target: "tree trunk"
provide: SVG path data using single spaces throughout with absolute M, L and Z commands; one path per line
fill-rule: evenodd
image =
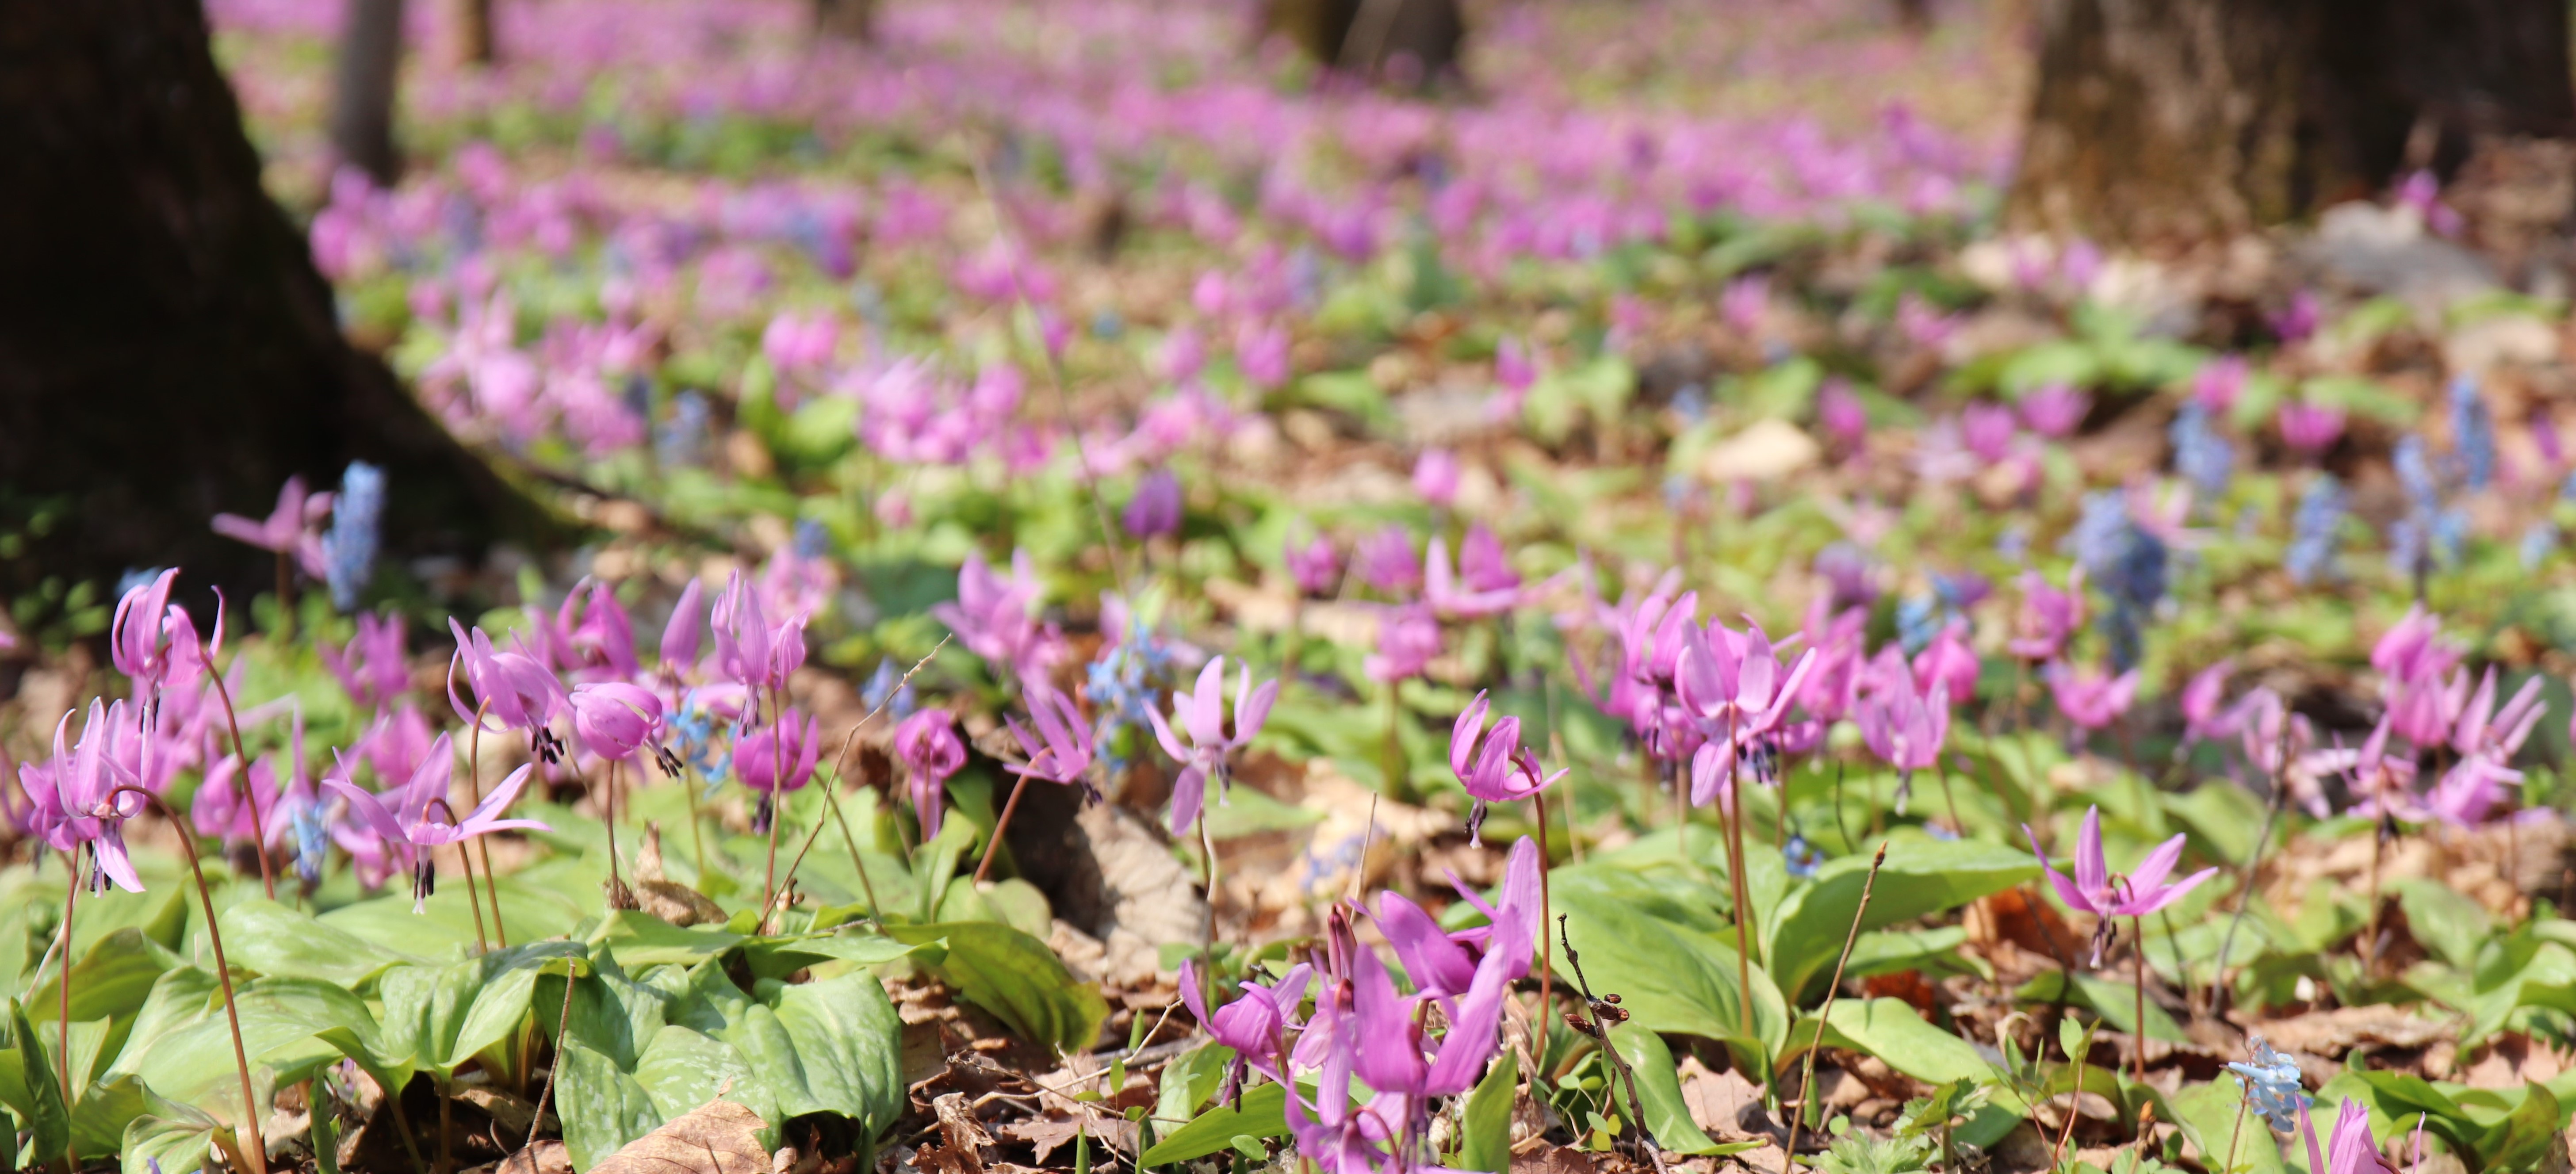
M 343 39 L 340 47 L 330 124 L 331 141 L 339 161 L 365 171 L 379 186 L 390 187 L 399 176 L 400 160 L 393 129 L 401 55 L 404 0 L 347 0 Z M 484 25 L 486 53 L 489 49 L 488 8 Z M 471 9 L 485 0 L 464 0 Z
M 1267 0 L 1262 9 L 1262 32 L 1284 36 L 1320 65 L 1409 87 L 1454 79 L 1459 71 L 1466 26 L 1458 0 Z
M 2039 71 L 2020 166 L 2008 198 L 2007 219 L 2026 229 L 2081 235 L 2153 250 L 2189 246 L 2302 216 L 2333 202 L 2379 192 L 2408 169 L 2428 165 L 2449 177 L 2476 154 L 2521 140 L 2576 137 L 2576 90 L 2570 83 L 2567 8 L 2557 0 L 2457 0 L 2432 6 L 2408 0 L 2048 0 L 2042 5 Z
M 0 394 L 1 589 L 12 601 L 44 582 L 112 581 L 127 569 L 174 565 L 249 593 L 274 577 L 268 554 L 212 535 L 207 523 L 220 510 L 264 517 L 290 474 L 332 488 L 351 459 L 373 461 L 389 474 L 383 545 L 391 557 L 477 554 L 496 537 L 543 538 L 548 522 L 441 428 L 374 358 L 357 353 L 339 333 L 332 291 L 316 272 L 301 233 L 267 196 L 235 99 L 209 52 L 208 27 L 197 0 L 0 0 L 0 156 L 12 160 L 12 179 L 0 189 Z
M 874 0 L 813 0 L 815 30 L 826 36 L 861 42 L 871 40 L 873 33 Z
M 498 59 L 497 43 L 494 25 L 494 0 L 455 0 L 459 59 L 469 64 L 485 66 L 495 64 Z

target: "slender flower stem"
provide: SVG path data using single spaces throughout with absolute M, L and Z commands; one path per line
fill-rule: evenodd
M 785 814 L 785 778 L 790 769 L 783 756 L 783 729 L 786 722 L 784 701 L 777 688 L 772 688 L 772 776 L 767 798 L 770 811 L 763 910 L 758 926 L 765 933 L 770 912 L 780 900 L 776 881 L 776 850 L 779 825 Z
M 2144 1017 L 2146 970 L 2146 955 L 2142 916 L 2133 916 L 2133 949 L 2135 953 L 2134 976 L 2136 985 L 2134 995 L 2135 1063 L 2132 1080 L 2143 1084 L 2146 1056 L 2147 1022 Z
M 58 984 L 60 1001 L 59 1012 L 58 1065 L 65 1111 L 70 1112 L 75 1096 L 70 1074 L 69 1028 L 71 1023 L 70 1004 L 73 923 L 77 895 L 81 886 L 77 863 L 80 849 L 76 848 L 65 856 L 69 876 L 61 935 L 61 965 Z M 67 1141 L 65 1174 L 78 1174 L 77 1154 Z
M 913 665 L 885 695 L 883 699 L 848 730 L 833 762 L 832 783 L 847 777 L 848 757 L 859 731 L 884 712 L 887 706 L 954 636 L 943 636 L 931 651 Z M 830 813 L 840 825 L 855 868 L 867 893 L 874 914 L 877 910 L 876 898 L 863 861 L 859 856 L 854 837 L 850 835 L 833 787 L 827 784 L 823 789 Z M 818 821 L 791 861 L 785 884 L 791 887 L 805 857 L 819 837 L 823 825 Z M 703 875 L 703 851 L 700 847 L 700 867 Z
M 605 823 L 607 838 L 607 851 L 611 873 L 609 888 L 609 907 L 613 910 L 624 908 L 628 890 L 620 876 L 620 862 L 616 842 L 616 791 L 617 761 L 612 759 L 608 764 L 608 776 L 605 789 Z
M 881 906 L 873 886 L 871 877 L 840 807 L 836 800 L 829 805 L 829 810 L 841 833 L 867 900 L 871 919 L 881 916 Z M 795 866 L 791 865 L 790 875 L 791 883 L 795 872 Z
M 1015 783 L 995 826 L 973 877 L 974 883 L 979 886 L 985 881 L 994 858 L 1004 841 L 1004 836 L 1029 779 L 1026 774 L 1022 774 Z
M 243 1150 L 252 1167 L 250 1174 L 269 1174 L 264 1144 L 260 1137 L 256 1100 L 246 1058 L 233 984 L 210 891 L 205 881 L 193 837 L 159 797 L 144 789 L 128 785 L 115 788 L 107 798 L 110 803 L 128 791 L 143 797 L 177 829 L 200 898 L 232 1038 L 241 1090 L 244 1098 L 242 1128 L 247 1132 L 249 1143 Z M 388 1095 L 399 1097 L 398 1089 Z
M 497 889 L 497 876 L 490 861 L 488 843 L 478 838 L 475 846 L 480 856 L 491 908 L 494 939 L 498 948 L 507 950 L 508 946 Z M 482 798 L 479 781 L 479 742 L 489 701 L 479 703 L 469 740 L 469 783 L 472 807 L 480 807 Z M 469 903 L 473 894 L 472 870 L 468 868 L 467 875 Z
M 1794 1159 L 1794 1154 L 1804 1117 L 1811 1107 L 1814 1066 L 1831 1009 L 1871 898 L 1875 878 L 1884 862 L 1888 845 L 1883 841 L 1877 851 L 1868 874 L 1825 998 L 1810 1045 L 1802 1059 L 1802 1078 L 1797 1108 L 1792 1112 L 1788 1140 L 1783 1152 L 1781 1174 L 1787 1174 Z M 1752 995 L 1748 988 L 1740 998 L 1749 1006 Z
M 1551 903 L 1549 874 L 1553 865 L 1549 844 L 1545 792 L 1541 790 L 1531 795 L 1532 814 L 1536 824 L 1537 843 L 1540 856 L 1539 879 L 1542 903 L 1542 926 L 1553 920 Z M 1544 1039 L 1548 1017 L 1552 1012 L 1552 959 L 1553 945 L 1542 931 L 1539 936 L 1541 951 L 1540 967 L 1541 983 L 1539 1013 L 1535 1020 Z
M 224 709 L 236 759 L 243 767 L 237 776 L 237 784 L 243 799 L 252 814 L 254 852 L 259 860 L 265 896 L 273 901 L 275 897 L 274 877 L 265 842 L 265 822 L 261 814 L 256 793 L 249 783 L 249 761 L 238 726 L 237 715 L 222 674 L 208 665 L 207 676 L 212 680 Z
M 1721 780 L 1719 796 L 1726 824 L 1725 831 L 1738 951 L 1740 1027 L 1745 1038 L 1755 1038 L 1749 970 L 1751 906 L 1745 872 L 1746 856 L 1742 834 L 1742 813 L 1743 795 L 1731 759 L 1726 778 Z M 1687 825 L 1683 824 L 1677 829 L 1683 854 L 1688 856 Z M 1676 795 L 1681 795 L 1682 779 L 1678 771 L 1674 774 Z M 1728 735 L 1731 745 L 1736 735 L 1731 712 Z
M 570 959 L 566 959 L 566 987 L 559 1016 L 559 1024 L 553 1059 L 548 1069 L 547 1079 L 533 1112 L 529 1134 L 522 1151 L 531 1151 L 537 1140 L 538 1131 L 544 1116 L 546 1103 L 550 1099 L 559 1073 L 564 1062 L 563 1050 L 568 1031 L 573 989 L 576 978 Z M 529 1153 L 528 1169 L 533 1174 L 537 1165 L 534 1154 Z

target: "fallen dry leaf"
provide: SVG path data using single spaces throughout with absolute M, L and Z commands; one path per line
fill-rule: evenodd
M 1776 1125 L 1763 1107 L 1762 1091 L 1734 1070 L 1713 1074 L 1694 1056 L 1686 1056 L 1677 1068 L 1684 1102 L 1693 1122 L 1721 1143 L 1768 1138 Z
M 1080 1120 L 1052 1117 L 1037 1117 L 1005 1123 L 995 1128 L 999 1138 L 1033 1145 L 1035 1162 L 1042 1166 L 1046 1164 L 1051 1153 L 1059 1147 L 1071 1146 L 1083 1131 L 1083 1124 Z
M 1511 1174 L 1595 1174 L 1598 1166 L 1590 1155 L 1571 1147 L 1549 1146 L 1526 1155 L 1515 1154 L 1510 1163 Z
M 767 1124 L 751 1108 L 719 1098 L 688 1112 L 623 1147 L 593 1169 L 591 1174 L 770 1174 L 771 1156 L 756 1134 Z
M 2335 1059 L 2364 1041 L 2402 1048 L 2420 1047 L 2455 1034 L 2456 1023 L 2424 1018 L 2395 1005 L 2376 1004 L 2314 1012 L 2246 1025 L 2248 1034 L 2261 1036 L 2281 1050 Z
M 520 1150 L 497 1164 L 478 1168 L 491 1174 L 572 1174 L 573 1170 L 568 1149 L 562 1141 L 549 1139 Z

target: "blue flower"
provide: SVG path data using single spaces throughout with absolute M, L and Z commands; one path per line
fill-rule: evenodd
M 685 389 L 672 397 L 670 415 L 655 432 L 656 460 L 665 467 L 698 466 L 705 458 L 705 444 L 711 417 L 709 402 L 700 392 Z
M 2526 570 L 2535 569 L 2555 550 L 2560 537 L 2557 527 L 2549 521 L 2544 520 L 2534 522 L 2525 530 L 2520 543 L 2521 562 Z
M 862 698 L 871 710 L 885 707 L 893 721 L 899 723 L 917 710 L 917 694 L 911 685 L 902 681 L 903 673 L 891 657 L 881 658 L 880 664 L 862 691 Z
M 2332 573 L 2339 529 L 2347 508 L 2343 488 L 2332 475 L 2319 474 L 2303 491 L 2293 519 L 2293 535 L 2284 561 L 2294 582 L 2304 586 Z
M 2253 1052 L 2251 1063 L 2230 1063 L 2226 1067 L 2238 1076 L 2247 1104 L 2276 1131 L 2296 1132 L 2298 1111 L 2313 1102 L 2303 1092 L 2301 1072 L 2295 1061 L 2256 1036 L 2251 1041 Z
M 2112 603 L 2097 620 L 2107 643 L 2109 658 L 2115 671 L 2125 671 L 2139 662 L 2144 622 L 2167 590 L 2169 551 L 2162 541 L 2134 523 L 2124 492 L 2105 489 L 2085 496 L 2078 522 L 2063 543 Z
M 675 750 L 684 763 L 696 769 L 709 783 L 711 789 L 724 780 L 730 769 L 730 753 L 716 754 L 714 742 L 719 720 L 698 699 L 693 691 L 684 701 L 681 707 L 667 718 L 666 726 Z
M 2194 400 L 2185 403 L 2168 428 L 2175 471 L 2193 484 L 2207 497 L 2215 498 L 2223 495 L 2231 479 L 2235 452 L 2233 446 L 2212 428 L 2207 407 Z
M 2495 430 L 2491 412 L 2482 397 L 2475 377 L 2461 374 L 2451 382 L 2448 390 L 2451 422 L 2463 486 L 2471 492 L 2482 491 L 2492 482 L 2497 460 Z
M 327 826 L 322 817 L 319 805 L 307 803 L 298 806 L 290 813 L 295 842 L 295 866 L 300 877 L 307 886 L 320 883 L 331 844 Z
M 372 579 L 385 493 L 385 477 L 381 469 L 363 461 L 352 461 L 345 471 L 341 487 L 334 502 L 331 528 L 323 539 L 328 589 L 335 607 L 345 613 L 356 610 L 359 595 Z
M 792 550 L 799 559 L 810 560 L 820 559 L 829 549 L 829 535 L 820 521 L 810 518 L 798 520 L 795 527 L 792 542 Z
M 1793 834 L 1783 847 L 1784 867 L 1791 877 L 1801 879 L 1812 878 L 1827 858 L 1801 836 Z

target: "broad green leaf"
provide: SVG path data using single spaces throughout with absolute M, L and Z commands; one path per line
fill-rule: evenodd
M 432 957 L 395 953 L 348 931 L 262 897 L 250 897 L 221 910 L 218 916 L 230 963 L 263 975 L 319 979 L 353 987 L 362 985 L 392 965 L 402 962 L 428 963 Z
M 2039 863 L 2026 852 L 1991 843 L 1940 840 L 1908 834 L 1893 837 L 1859 928 L 1864 931 L 1879 929 L 1959 906 L 2039 876 Z M 1789 894 L 1765 931 L 1767 960 L 1773 979 L 1784 994 L 1796 1002 L 1825 981 L 1853 925 L 1872 860 L 1869 856 L 1855 855 L 1829 860 L 1806 885 Z
M 2260 1117 L 2240 1112 L 2243 1097 L 2229 1081 L 2188 1085 L 2168 1100 L 2189 1145 L 2191 1156 L 2216 1174 L 2283 1174 L 2284 1169 L 2273 1135 Z M 2234 1165 L 2229 1169 L 2222 1169 L 2232 1158 Z
M 1094 985 L 1077 981 L 1045 943 L 1020 931 L 997 923 L 971 922 L 886 927 L 888 936 L 908 944 L 943 943 L 947 955 L 933 967 L 960 996 L 997 1016 L 1023 1037 L 1063 1052 L 1090 1048 L 1108 1014 L 1107 1004 Z
M 87 1087 L 71 1114 L 71 1127 L 75 1151 L 85 1156 L 106 1156 L 119 1153 L 128 1126 L 149 1110 L 147 1091 L 139 1078 L 128 1075 Z
M 891 1126 L 904 1109 L 905 1095 L 901 1074 L 902 1024 L 878 980 L 862 971 L 833 978 L 788 986 L 778 993 L 774 1014 L 795 1047 L 802 1091 L 812 1108 L 789 1112 L 825 1110 L 857 1119 L 864 1134 L 872 1138 Z
M 915 955 L 923 947 L 906 944 L 874 932 L 846 932 L 748 939 L 744 943 L 745 960 L 753 975 L 765 977 L 783 975 L 827 961 L 846 961 L 858 967 L 872 967 Z
M 157 979 L 183 961 L 169 950 L 147 939 L 139 929 L 128 927 L 98 940 L 72 969 L 71 1017 L 74 1021 L 124 1019 L 140 1011 Z M 61 979 L 58 973 L 29 993 L 25 1009 L 31 1022 L 55 1022 L 60 1016 Z
M 2477 965 L 2479 950 L 2493 936 L 2493 926 L 2487 911 L 2475 901 L 2448 886 L 2427 878 L 2409 877 L 2392 881 L 2406 916 L 2408 932 L 2436 956 L 2455 967 L 2471 970 Z
M 320 915 L 321 922 L 354 935 L 396 955 L 436 960 L 473 948 L 478 941 L 477 924 L 462 883 L 441 888 L 423 903 L 424 912 L 416 913 L 409 894 L 390 894 L 350 904 Z M 543 865 L 500 880 L 498 888 L 507 940 L 516 944 L 568 936 L 597 903 L 597 888 L 589 888 L 590 902 L 586 905 L 564 892 L 543 885 Z
M 1876 931 L 1862 934 L 1856 941 L 1846 971 L 1846 978 L 1860 978 L 1917 969 L 1931 974 L 1965 974 L 1991 978 L 1991 967 L 1978 957 L 1960 949 L 1967 939 L 1966 929 L 1957 925 L 1927 929 Z
M 2567 1122 L 2559 1101 L 2547 1085 L 2526 1081 L 2523 1100 L 2485 1142 L 2481 1148 L 2487 1169 L 2514 1170 L 2534 1168 Z
M 22 1078 L 8 1092 L 23 1097 L 23 1102 L 10 1102 L 8 1107 L 17 1117 L 22 1131 L 30 1134 L 29 1145 L 35 1155 L 61 1154 L 67 1145 L 70 1127 L 69 1115 L 60 1084 L 52 1076 L 47 1056 L 23 1007 L 14 999 L 7 1002 L 11 1051 Z
M 2133 1035 L 2137 1033 L 2137 986 L 2090 974 L 2073 974 L 2074 988 L 2070 995 L 2063 992 L 2062 971 L 2046 971 L 2033 978 L 2017 992 L 2017 999 L 2025 1003 L 2055 1003 L 2064 1000 L 2089 1009 L 2116 1030 Z M 2169 1014 L 2151 999 L 2145 1003 L 2146 1031 L 2150 1038 L 2177 1043 L 2189 1042 L 2187 1036 Z
M 1683 1098 L 1675 1063 L 1659 1035 L 1630 1022 L 1610 1025 L 1609 1034 L 1620 1055 L 1632 1072 L 1637 1083 L 1636 1094 L 1642 1105 L 1642 1122 L 1662 1149 L 1694 1155 L 1712 1153 L 1719 1146 L 1694 1123 Z
M 219 1008 L 217 979 L 210 973 L 188 965 L 164 973 L 156 982 L 137 1015 L 116 1060 L 108 1067 L 107 1076 L 138 1071 L 141 1061 L 171 1033 L 198 1022 Z
M 631 1070 L 576 1038 L 566 1041 L 557 1072 L 556 1108 L 571 1163 L 576 1170 L 589 1170 L 627 1144 L 659 1127 L 665 1118 Z
M 749 1108 L 765 1122 L 761 1134 L 764 1145 L 776 1146 L 782 1119 L 775 1090 L 749 1065 L 739 1051 L 719 1039 L 685 1027 L 666 1025 L 647 1043 L 633 1075 L 666 1122 L 722 1095 Z
M 511 948 L 438 967 L 403 965 L 385 971 L 377 985 L 382 1004 L 382 1054 L 389 1059 L 403 1057 L 445 1079 L 454 1069 L 511 1033 L 527 1013 L 538 973 L 584 954 L 578 942 L 549 941 Z
M 1792 1058 L 1812 1046 L 1845 1047 L 1875 1056 L 1900 1073 L 1937 1086 L 1962 1079 L 1985 1085 L 1995 1078 L 1995 1070 L 1970 1043 L 1925 1021 L 1912 1006 L 1899 998 L 1833 1000 L 1823 1016 L 1806 1015 L 1791 1030 L 1789 1044 L 1779 1063 L 1784 1072 Z M 1961 1140 L 1984 1146 L 2001 1138 L 2024 1113 L 2022 1103 L 2009 1089 L 1997 1088 L 1991 1101 L 1957 1131 Z
M 1183 1053 L 1166 1064 L 1159 1076 L 1158 1102 L 1152 1115 L 1158 1129 L 1169 1129 L 1186 1123 L 1221 1089 L 1226 1072 L 1239 1055 L 1230 1047 L 1208 1041 Z
M 1649 1031 L 1695 1035 L 1730 1043 L 1756 1068 L 1779 1051 L 1788 1019 L 1784 1004 L 1762 968 L 1743 968 L 1753 982 L 1751 1035 L 1744 1032 L 1744 1002 L 1732 937 L 1702 929 L 1706 915 L 1671 900 L 1656 881 L 1621 869 L 1587 866 L 1557 870 L 1552 876 L 1553 902 L 1595 997 L 1618 993 L 1634 1021 Z M 1572 987 L 1576 970 L 1559 951 L 1554 962 L 1560 982 Z
M 1235 1137 L 1244 1136 L 1267 1139 L 1288 1135 L 1284 1114 L 1285 1089 L 1281 1085 L 1266 1082 L 1243 1091 L 1237 1104 L 1216 1104 L 1180 1128 L 1164 1135 L 1139 1158 L 1140 1167 L 1151 1168 L 1200 1158 L 1229 1149 Z
M 322 1038 L 326 1033 L 344 1033 L 362 1039 L 376 1026 L 364 1003 L 346 989 L 313 979 L 264 978 L 237 985 L 235 992 L 243 1049 L 258 1078 L 262 1067 L 273 1071 L 275 1084 L 292 1083 L 322 1064 L 336 1061 L 345 1050 L 336 1042 Z M 132 1070 L 156 1095 L 195 1106 L 227 1120 L 238 1120 L 240 1094 L 231 1025 L 217 994 L 185 1025 L 174 1025 L 136 1055 L 133 1042 L 128 1047 Z
M 148 1097 L 148 1112 L 128 1123 L 120 1144 L 119 1160 L 122 1170 L 147 1171 L 156 1166 L 165 1172 L 209 1169 L 213 1135 L 222 1127 L 215 1119 L 187 1105 L 156 1097 Z
M 718 927 L 681 927 L 647 913 L 626 909 L 612 913 L 586 939 L 594 945 L 605 945 L 621 966 L 631 970 L 659 964 L 690 966 L 725 953 L 749 939 Z
M 1517 1092 L 1518 1072 L 1515 1054 L 1505 1051 L 1469 1094 L 1462 1113 L 1461 1142 L 1458 1163 L 1460 1169 L 1496 1174 L 1507 1174 L 1510 1163 L 1512 1109 Z

